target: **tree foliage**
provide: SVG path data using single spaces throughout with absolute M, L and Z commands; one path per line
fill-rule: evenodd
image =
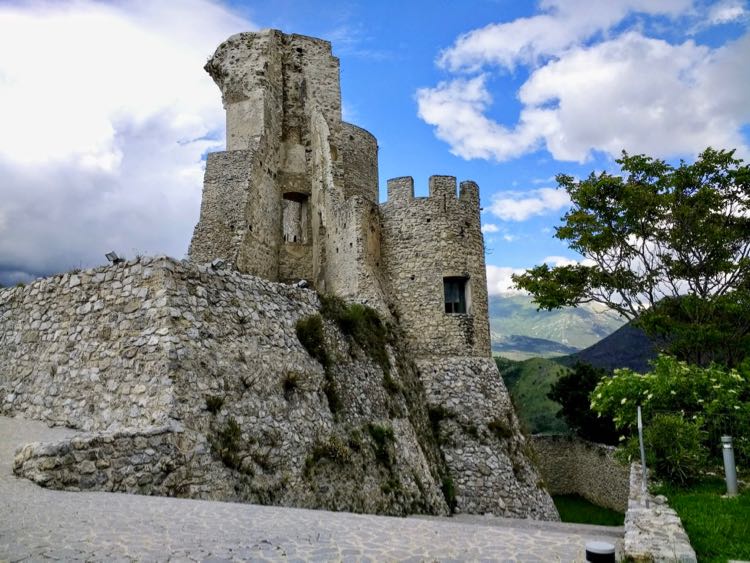
M 583 438 L 599 443 L 616 444 L 618 436 L 611 417 L 598 415 L 590 410 L 589 405 L 590 401 L 589 396 L 600 381 L 609 375 L 606 370 L 596 368 L 588 364 L 579 362 L 574 366 L 572 371 L 559 378 L 551 387 L 548 398 L 560 404 L 561 408 L 557 416 L 563 418 L 570 429 Z
M 733 434 L 736 455 L 742 460 L 750 457 L 750 362 L 745 362 L 736 369 L 726 369 L 715 365 L 705 368 L 681 362 L 670 356 L 661 355 L 654 361 L 652 373 L 639 374 L 627 369 L 616 370 L 613 376 L 601 380 L 591 394 L 591 410 L 603 416 L 610 416 L 622 437 L 623 451 L 627 457 L 638 459 L 637 424 L 637 406 L 641 406 L 644 420 L 644 438 L 648 462 L 660 476 L 677 483 L 685 483 L 694 478 L 708 461 L 717 466 L 722 461 L 718 438 L 725 433 Z
M 644 155 L 631 156 L 624 152 L 618 163 L 623 171 L 621 176 L 603 172 L 579 181 L 568 175 L 557 175 L 557 182 L 570 196 L 572 206 L 554 235 L 585 257 L 581 264 L 553 267 L 541 265 L 513 277 L 517 286 L 530 292 L 539 306 L 548 310 L 590 302 L 602 303 L 631 320 L 666 297 L 675 298 L 688 293 L 708 302 L 747 286 L 750 272 L 750 168 L 734 157 L 734 152 L 707 148 L 692 165 L 682 162 L 677 167 Z

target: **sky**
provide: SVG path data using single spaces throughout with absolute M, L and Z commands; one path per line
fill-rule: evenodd
M 743 0 L 591 0 L 353 1 L 71 0 L 26 1 L 0 0 L 0 284 L 8 285 L 46 275 L 105 263 L 104 254 L 112 249 L 125 256 L 163 254 L 184 258 L 199 213 L 205 153 L 224 149 L 224 116 L 219 91 L 202 68 L 220 42 L 236 32 L 271 28 L 329 39 L 341 63 L 343 118 L 373 132 L 379 143 L 381 201 L 388 177 L 414 176 L 416 195 L 426 195 L 428 176 L 445 173 L 480 185 L 490 294 L 510 291 L 510 274 L 541 263 L 564 264 L 582 259 L 552 235 L 570 203 L 564 191 L 556 189 L 555 174 L 563 173 L 582 178 L 594 171 L 617 173 L 620 151 L 647 154 L 674 162 L 693 160 L 706 147 L 736 149 L 739 156 L 750 161 L 750 8 Z

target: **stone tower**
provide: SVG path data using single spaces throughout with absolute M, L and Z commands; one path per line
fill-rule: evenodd
M 377 211 L 378 187 L 377 144 L 371 133 L 341 120 L 341 108 L 338 59 L 332 56 L 330 42 L 268 30 L 257 33 L 239 33 L 221 44 L 205 67 L 221 90 L 227 117 L 227 151 L 208 155 L 200 220 L 196 227 L 189 253 L 191 259 L 202 263 L 220 257 L 241 271 L 276 281 L 309 280 L 318 290 L 383 302 L 373 283 L 380 265 Z

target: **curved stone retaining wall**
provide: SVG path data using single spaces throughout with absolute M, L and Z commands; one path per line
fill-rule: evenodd
M 628 468 L 614 457 L 614 447 L 598 444 L 567 435 L 536 435 L 531 438 L 537 458 L 537 465 L 548 489 L 551 494 L 577 494 L 597 505 L 624 513 L 628 505 Z

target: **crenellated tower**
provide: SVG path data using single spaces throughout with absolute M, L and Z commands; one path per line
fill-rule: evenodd
M 382 251 L 387 292 L 393 302 L 411 347 L 418 356 L 490 356 L 486 274 L 483 237 L 481 230 L 478 186 L 472 181 L 461 182 L 458 194 L 456 178 L 451 176 L 432 176 L 429 180 L 429 197 L 414 197 L 414 185 L 411 176 L 388 180 L 388 201 L 381 205 L 382 227 Z

